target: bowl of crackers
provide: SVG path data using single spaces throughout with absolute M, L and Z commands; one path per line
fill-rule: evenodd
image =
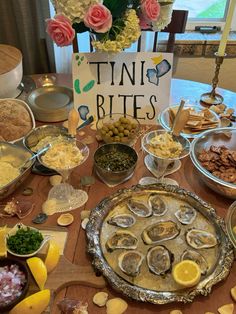
M 186 123 L 182 130 L 181 135 L 188 138 L 194 138 L 203 132 L 210 129 L 214 129 L 220 127 L 220 119 L 217 114 L 213 111 L 203 107 L 196 105 L 185 104 L 183 111 L 186 110 L 189 112 L 189 118 Z M 170 131 L 172 127 L 173 123 L 179 107 L 179 104 L 174 106 L 170 106 L 160 113 L 159 117 L 159 121 L 162 127 L 168 131 Z
M 191 144 L 190 157 L 202 180 L 207 186 L 216 192 L 224 196 L 232 199 L 236 199 L 236 128 L 225 127 L 216 129 L 208 130 L 202 133 L 199 137 L 195 138 Z

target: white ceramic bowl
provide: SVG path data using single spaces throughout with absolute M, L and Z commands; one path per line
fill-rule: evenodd
M 12 255 L 19 257 L 27 258 L 35 255 L 39 252 L 50 238 L 50 236 L 43 236 L 43 239 L 38 249 L 31 253 L 22 255 L 20 254 L 15 253 L 10 250 L 8 246 L 7 247 L 7 251 Z M 18 223 L 11 229 L 10 230 L 7 234 L 7 235 L 6 239 L 11 236 L 15 235 L 18 230 L 21 229 L 25 229 L 29 228 L 33 230 L 41 232 L 38 229 L 30 226 L 27 226 L 21 223 Z
M 159 116 L 158 118 L 159 122 L 161 125 L 165 130 L 170 131 L 171 129 L 170 121 L 169 110 L 171 108 L 176 109 L 180 106 L 179 105 L 176 105 L 169 107 L 162 111 Z M 181 132 L 180 134 L 183 136 L 187 138 L 195 138 L 199 136 L 204 130 L 203 131 L 194 133 L 188 132 L 190 133 Z M 184 107 L 184 109 L 192 108 L 197 112 L 199 112 L 205 108 L 197 105 L 193 105 L 187 104 Z M 217 127 L 220 127 L 220 119 L 216 113 L 214 111 L 210 110 L 213 116 L 215 117 L 212 119 L 218 123 Z
M 16 97 L 19 93 L 17 89 L 22 80 L 23 75 L 22 56 L 21 52 L 17 49 L 17 48 L 5 45 L 2 45 L 5 50 L 1 50 L 7 52 L 5 53 L 9 53 L 9 58 L 12 58 L 13 65 L 12 68 L 5 72 L 1 72 L 1 68 L 0 71 L 0 98 L 7 98 Z M 18 58 L 18 63 L 14 58 L 16 55 Z M 14 52 L 14 56 L 10 54 Z M 14 63 L 15 60 L 15 65 Z

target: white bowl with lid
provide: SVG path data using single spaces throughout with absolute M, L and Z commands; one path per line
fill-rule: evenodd
M 20 93 L 18 87 L 22 80 L 23 75 L 22 58 L 22 54 L 19 49 L 9 45 L 0 44 L 0 98 L 13 98 L 17 97 Z

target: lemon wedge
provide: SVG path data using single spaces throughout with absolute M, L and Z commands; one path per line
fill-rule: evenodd
M 189 260 L 183 260 L 175 265 L 172 272 L 173 277 L 176 282 L 181 285 L 185 287 L 191 287 L 195 285 L 199 282 L 201 275 L 201 271 L 199 266 L 196 262 Z
M 41 258 L 35 257 L 33 257 L 26 260 L 26 261 L 35 280 L 41 291 L 42 289 L 43 291 L 47 278 L 47 269 L 44 263 Z
M 230 293 L 231 291 L 231 296 L 236 303 L 236 286 L 232 287 L 234 288 L 231 288 Z
M 0 257 L 6 257 L 7 255 L 6 237 L 7 231 L 7 227 L 5 224 L 5 226 L 0 228 Z
M 60 257 L 60 254 L 59 247 L 55 241 L 54 240 L 50 240 L 49 243 L 49 247 L 47 253 L 46 260 L 45 258 L 45 263 L 47 270 L 48 273 L 52 271 L 57 265 L 59 261 Z
M 234 312 L 234 304 L 232 303 L 230 304 L 226 304 L 222 306 L 219 308 L 218 307 L 218 312 L 221 314 L 233 314 Z
M 40 314 L 46 309 L 49 304 L 50 300 L 50 290 L 46 289 L 31 295 L 28 297 L 24 299 L 13 308 L 9 313 L 10 314 L 23 314 L 21 313 L 28 314 Z

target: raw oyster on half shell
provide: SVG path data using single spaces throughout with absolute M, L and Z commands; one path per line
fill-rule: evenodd
M 135 200 L 131 198 L 131 199 L 128 200 L 127 205 L 130 211 L 137 215 L 137 216 L 142 217 L 148 217 L 152 215 L 152 209 L 146 203 L 136 200 Z
M 163 275 L 170 270 L 172 265 L 173 259 L 173 255 L 166 247 L 161 245 L 157 245 L 148 250 L 147 257 L 147 263 L 149 268 L 151 272 L 157 275 Z
M 144 258 L 144 255 L 137 251 L 125 251 L 120 254 L 118 258 L 118 264 L 121 270 L 129 276 L 134 277 L 138 275 L 139 274 L 141 265 Z
M 157 216 L 161 216 L 165 214 L 167 210 L 167 207 L 164 201 L 163 201 L 159 195 L 155 194 L 151 194 L 148 202 L 151 209 L 152 209 L 153 215 Z
M 130 227 L 135 224 L 136 220 L 131 214 L 119 214 L 112 216 L 108 221 L 107 219 L 107 223 L 112 225 L 124 228 L 126 228 Z
M 193 207 L 186 205 L 180 205 L 179 211 L 175 212 L 175 215 L 180 222 L 181 223 L 185 225 L 190 224 L 195 220 L 197 214 L 195 209 Z
M 112 251 L 116 249 L 135 249 L 137 248 L 138 240 L 134 234 L 132 232 L 128 231 L 119 230 L 113 234 L 110 239 L 106 242 L 106 246 L 108 251 Z
M 204 275 L 207 273 L 208 269 L 208 264 L 205 258 L 199 253 L 193 250 L 185 250 L 181 256 L 181 261 L 186 260 L 191 260 L 197 263 L 199 266 L 201 270 L 201 274 Z
M 186 240 L 189 245 L 195 249 L 211 248 L 217 245 L 217 240 L 215 236 L 211 233 L 208 232 L 204 230 L 198 229 L 190 229 L 186 234 Z
M 179 235 L 180 231 L 180 229 L 175 222 L 174 222 L 170 220 L 168 221 L 161 221 L 152 225 L 148 226 L 142 233 L 142 238 L 145 244 L 150 244 L 157 243 L 168 240 L 173 239 Z

